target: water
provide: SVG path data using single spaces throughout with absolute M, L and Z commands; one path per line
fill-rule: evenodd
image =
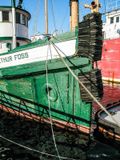
M 0 111 L 0 135 L 1 135 L 10 139 L 16 142 L 26 146 L 30 148 L 22 148 L 22 146 L 19 146 L 8 141 L 0 137 L 0 160 L 52 160 L 63 159 L 61 158 L 57 158 L 53 156 L 59 154 L 65 159 L 64 157 L 70 157 L 74 159 L 85 160 L 120 160 L 120 149 L 119 144 L 113 143 L 111 144 L 108 139 L 103 139 L 103 137 L 99 136 L 95 133 L 91 134 L 91 140 L 88 144 L 84 143 L 85 138 L 81 144 L 80 138 L 82 138 L 81 136 L 76 134 L 70 133 L 66 131 L 62 131 L 56 128 L 54 128 L 55 138 L 57 141 L 57 146 L 55 147 L 51 131 L 50 126 L 45 125 L 43 124 L 39 125 L 38 123 L 24 120 L 14 116 L 14 117 L 9 114 L 2 111 Z M 101 102 L 104 105 L 120 100 L 120 86 L 116 86 L 112 84 L 108 84 L 110 85 L 104 85 L 104 96 Z M 95 103 L 93 113 L 95 113 L 99 108 Z M 43 153 L 50 153 L 52 155 L 46 155 Z M 31 147 L 35 150 L 34 151 L 30 150 Z M 39 151 L 43 154 L 37 152 Z M 95 125 L 92 126 L 95 127 Z

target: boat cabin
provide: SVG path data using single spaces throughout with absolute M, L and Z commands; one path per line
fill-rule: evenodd
M 13 28 L 13 24 L 12 11 L 12 7 L 8 6 L 0 6 L 0 53 L 6 52 L 12 48 L 12 44 Z M 28 21 L 30 20 L 31 16 L 29 12 L 21 8 L 17 8 L 16 6 L 15 10 L 15 14 L 16 30 L 16 46 L 20 46 L 28 43 L 31 40 L 28 37 Z
M 120 37 L 120 10 L 116 10 L 106 13 L 106 21 L 103 25 L 103 31 L 104 39 L 115 39 Z

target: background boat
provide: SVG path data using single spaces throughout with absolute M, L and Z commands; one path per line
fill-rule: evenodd
M 110 105 L 110 104 L 106 106 L 107 111 L 111 114 L 111 117 L 108 116 L 103 110 L 99 110 L 96 114 L 96 116 L 97 128 L 98 132 L 102 133 L 104 137 L 110 139 L 114 141 L 118 141 L 120 144 L 120 129 L 115 123 L 112 118 L 112 117 L 117 121 L 115 122 L 120 123 L 120 101 L 116 102 L 114 102 L 114 103 Z
M 100 62 L 98 64 L 100 65 L 98 65 L 101 69 L 102 70 L 103 80 L 108 81 L 119 83 L 120 81 L 120 73 L 119 69 L 120 65 L 120 1 L 118 0 L 113 0 L 115 1 L 110 0 L 106 0 L 105 3 L 106 7 L 105 16 L 105 22 L 103 25 L 103 35 L 104 39 L 102 53 L 102 58 Z

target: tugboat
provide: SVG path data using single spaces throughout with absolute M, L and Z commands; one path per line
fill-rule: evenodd
M 102 54 L 102 58 L 98 65 L 102 72 L 103 80 L 106 81 L 111 82 L 120 83 L 120 73 L 119 69 L 120 63 L 120 1 L 118 0 L 106 0 L 106 11 L 105 15 L 106 19 L 104 24 L 103 22 L 103 34 L 104 38 L 103 45 Z
M 102 45 L 102 26 L 101 15 L 98 11 L 99 6 L 98 1 L 95 1 L 97 10 L 85 16 L 83 21 L 79 23 L 78 20 L 78 0 L 70 0 L 70 20 L 71 31 L 69 32 L 54 36 L 49 34 L 47 24 L 45 29 L 46 33 L 43 40 L 40 39 L 35 42 L 31 42 L 28 38 L 28 22 L 31 17 L 30 13 L 22 8 L 22 0 L 17 6 L 15 0 L 12 0 L 12 6 L 0 7 L 0 12 L 2 19 L 0 25 L 0 46 L 1 44 L 0 56 L 0 109 L 15 115 L 44 123 L 52 123 L 52 124 L 62 128 L 67 128 L 71 130 L 76 130 L 84 134 L 89 135 L 91 129 L 92 99 L 80 84 L 80 81 L 97 99 L 101 98 L 103 94 L 103 87 L 102 83 L 101 72 L 98 68 L 94 68 L 94 61 L 97 61 L 101 59 Z

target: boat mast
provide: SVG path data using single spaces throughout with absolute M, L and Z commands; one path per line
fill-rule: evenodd
M 77 4 L 79 4 L 78 0 L 70 0 L 70 30 L 73 31 L 74 31 L 76 26 L 78 26 L 79 18 L 79 5 Z
M 12 29 L 13 27 L 12 34 L 12 49 L 16 48 L 16 18 L 15 9 L 16 5 L 15 0 L 11 0 L 12 12 Z
M 45 0 L 45 34 L 48 34 L 48 0 Z

